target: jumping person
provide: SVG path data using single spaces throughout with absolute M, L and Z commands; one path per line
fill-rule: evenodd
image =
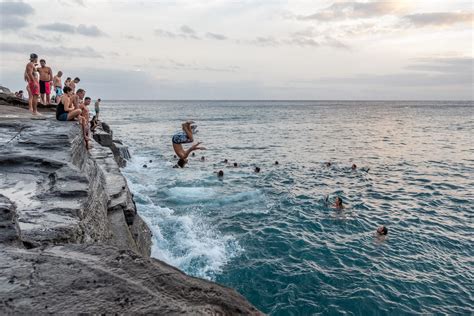
M 173 148 L 176 154 L 179 158 L 177 165 L 178 167 L 182 168 L 186 165 L 188 161 L 187 157 L 188 157 L 190 153 L 196 150 L 205 150 L 206 148 L 198 146 L 202 143 L 200 142 L 192 145 L 189 149 L 185 150 L 181 144 L 190 143 L 194 142 L 193 135 L 193 128 L 191 127 L 192 121 L 189 121 L 182 124 L 182 130 L 172 136 L 172 140 Z

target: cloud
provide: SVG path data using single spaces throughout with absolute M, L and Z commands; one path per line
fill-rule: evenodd
M 47 56 L 66 56 L 71 57 L 94 58 L 103 58 L 102 54 L 90 47 L 80 47 L 82 48 L 59 46 L 49 46 L 45 47 L 40 45 L 34 44 L 8 43 L 2 42 L 0 44 L 0 52 L 5 53 L 17 53 L 26 55 L 32 52 L 37 53 L 40 57 Z
M 97 26 L 93 25 L 88 26 L 83 24 L 80 24 L 77 28 L 77 33 L 82 35 L 94 37 L 105 36 L 105 33 L 100 30 Z
M 226 66 L 220 67 L 204 65 L 199 64 L 195 62 L 187 63 L 179 61 L 172 59 L 168 59 L 150 58 L 150 65 L 137 65 L 137 68 L 151 68 L 172 70 L 187 71 L 196 71 L 219 72 L 237 72 L 240 68 L 237 66 Z
M 472 24 L 474 20 L 474 12 L 434 12 L 432 13 L 422 13 L 406 15 L 402 19 L 410 25 L 415 27 L 436 26 L 447 26 L 457 24 Z
M 361 74 L 350 77 L 326 77 L 311 81 L 313 83 L 325 85 L 332 85 L 336 84 L 366 86 L 382 86 L 405 87 L 448 87 L 457 86 L 470 90 L 473 84 L 474 58 L 433 58 L 417 59 L 414 64 L 409 65 L 404 68 L 410 71 L 388 74 Z
M 182 25 L 179 29 L 178 32 L 173 32 L 161 29 L 155 29 L 154 32 L 155 35 L 160 37 L 171 38 L 175 39 L 176 38 L 198 39 L 200 39 L 195 30 L 186 25 Z
M 51 31 L 72 34 L 80 34 L 86 36 L 93 37 L 106 36 L 106 34 L 100 30 L 97 26 L 93 25 L 88 26 L 83 24 L 81 24 L 77 27 L 71 24 L 55 22 L 56 23 L 44 24 L 40 25 L 36 28 Z
M 143 39 L 141 37 L 128 34 L 122 34 L 122 37 L 129 40 L 133 40 L 142 41 Z
M 382 1 L 366 2 L 349 1 L 345 2 L 337 2 L 326 8 L 310 15 L 303 15 L 297 16 L 297 19 L 304 20 L 334 21 L 341 20 L 367 18 L 376 17 L 398 13 L 405 10 L 406 8 L 404 1 Z
M 29 4 L 21 2 L 0 2 L 1 14 L 6 16 L 10 15 L 21 16 L 26 16 L 30 15 L 34 13 L 34 9 Z
M 0 2 L 0 28 L 3 30 L 15 30 L 20 29 L 25 27 L 29 24 L 27 18 L 34 13 L 34 9 L 29 4 L 21 2 Z
M 227 36 L 220 34 L 208 32 L 206 34 L 207 39 L 208 38 L 218 40 L 226 40 L 228 39 Z
M 57 23 L 46 24 L 40 25 L 36 28 L 40 29 L 58 32 L 65 33 L 73 34 L 76 33 L 76 27 L 70 24 L 55 22 Z

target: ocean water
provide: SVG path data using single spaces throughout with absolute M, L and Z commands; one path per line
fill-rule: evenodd
M 324 101 L 293 102 L 289 101 L 111 101 L 103 103 L 101 116 L 113 127 L 115 135 L 131 147 L 133 158 L 123 171 L 135 195 L 138 210 L 153 230 L 153 256 L 180 268 L 188 274 L 209 279 L 234 288 L 265 313 L 276 315 L 340 314 L 353 315 L 453 314 L 470 315 L 474 314 L 474 106 L 472 102 L 404 102 L 368 101 L 348 102 Z M 208 150 L 196 152 L 185 169 L 172 169 L 175 162 L 170 136 L 189 118 L 198 124 L 197 138 Z M 347 207 L 339 212 L 325 202 L 327 195 L 331 202 L 337 194 L 343 198 Z M 383 224 L 389 228 L 388 238 L 377 238 L 374 234 L 378 226 Z M 220 169 L 226 173 L 221 181 L 214 173 Z M 258 175 L 252 171 L 258 165 L 262 171 Z M 349 169 L 354 162 L 358 170 Z M 333 166 L 325 167 L 328 160 Z

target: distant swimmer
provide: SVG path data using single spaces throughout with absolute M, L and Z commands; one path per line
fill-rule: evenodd
M 236 162 L 234 162 L 233 165 L 234 167 L 238 167 L 238 163 Z
M 186 165 L 188 161 L 188 157 L 190 153 L 196 150 L 205 150 L 206 148 L 198 146 L 202 143 L 200 142 L 192 145 L 189 149 L 185 150 L 182 145 L 186 143 L 192 143 L 194 140 L 193 135 L 193 131 L 191 127 L 192 121 L 189 121 L 182 124 L 182 130 L 172 136 L 172 140 L 173 148 L 176 154 L 179 158 L 177 165 L 178 167 L 182 168 Z
M 205 156 L 202 156 L 200 160 L 203 162 L 205 161 Z
M 334 203 L 333 207 L 340 210 L 345 208 L 345 206 L 343 204 L 343 199 L 338 196 L 337 196 Z
M 388 228 L 383 225 L 379 227 L 378 227 L 377 231 L 377 235 L 380 236 L 386 236 L 388 233 Z
M 223 163 L 227 164 L 228 163 L 228 159 L 224 159 L 223 162 Z
M 223 170 L 220 170 L 217 172 L 217 176 L 220 178 L 221 178 L 225 175 L 224 174 Z
M 255 173 L 259 173 L 261 171 L 260 167 L 256 166 L 254 170 Z
M 276 165 L 279 165 L 279 162 L 277 161 L 276 160 L 274 164 Z
M 357 169 L 357 165 L 356 164 L 352 164 L 351 168 L 352 170 L 356 170 Z
M 332 165 L 331 162 L 326 162 L 326 165 L 325 163 L 326 167 L 330 167 Z

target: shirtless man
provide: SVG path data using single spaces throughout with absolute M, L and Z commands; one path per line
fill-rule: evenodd
M 192 121 L 189 121 L 182 124 L 182 131 L 179 132 L 173 135 L 172 140 L 173 148 L 176 154 L 179 158 L 178 163 L 177 161 L 177 166 L 182 168 L 186 165 L 188 161 L 187 157 L 188 157 L 190 153 L 196 150 L 205 150 L 206 148 L 198 146 L 202 143 L 200 142 L 193 144 L 189 149 L 185 150 L 181 144 L 187 143 L 191 143 L 194 141 L 193 136 L 193 128 L 191 127 Z
M 51 85 L 52 80 L 53 82 L 53 77 L 52 70 L 50 67 L 46 66 L 46 61 L 43 59 L 41 59 L 40 62 L 41 67 L 38 69 L 40 76 L 40 81 L 39 81 L 41 97 L 42 103 L 45 105 L 49 105 L 50 103 Z
M 76 86 L 76 84 L 80 82 L 80 78 L 76 77 L 74 80 L 69 83 L 69 88 L 70 86 L 73 92 L 73 93 L 77 93 L 75 92 Z
M 34 75 L 35 69 L 35 65 L 38 60 L 38 56 L 34 53 L 30 53 L 30 62 L 26 66 L 24 77 L 25 81 L 29 83 L 28 84 L 27 89 L 29 93 L 29 109 L 34 115 L 38 115 L 37 107 L 38 97 L 40 93 L 39 84 Z
M 85 96 L 84 101 L 80 106 L 81 111 L 82 110 L 79 120 L 82 126 L 84 139 L 85 139 L 86 147 L 88 149 L 90 149 L 90 129 L 89 125 L 90 117 L 90 112 L 88 108 L 91 102 L 91 98 L 90 97 L 86 97 Z
M 73 95 L 72 103 L 75 109 L 79 109 L 83 101 L 85 94 L 85 90 L 81 89 L 78 89 L 78 90 L 74 96 Z M 72 90 L 72 87 L 71 88 Z
M 55 91 L 56 97 L 56 103 L 59 103 L 59 97 L 63 94 L 61 78 L 63 73 L 61 72 L 63 71 L 58 71 L 57 75 L 55 75 L 53 79 L 53 83 Z

